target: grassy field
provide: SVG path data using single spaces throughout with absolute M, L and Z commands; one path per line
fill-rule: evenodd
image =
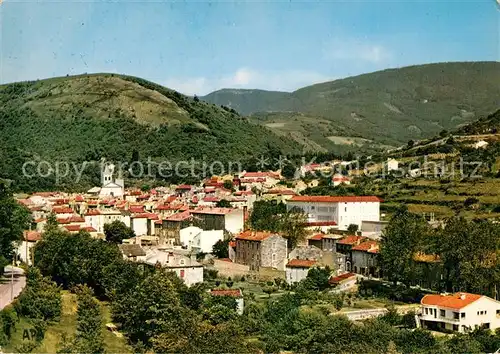
M 72 294 L 68 292 L 64 292 L 62 296 L 62 314 L 59 322 L 51 323 L 46 330 L 45 336 L 41 343 L 32 351 L 36 353 L 56 353 L 64 341 L 70 339 L 75 335 L 77 326 L 77 306 L 76 295 Z M 106 329 L 104 324 L 110 322 L 110 316 L 109 309 L 106 303 L 102 303 L 103 315 L 104 322 L 102 330 L 106 351 L 108 353 L 133 353 L 132 348 L 127 345 L 126 339 L 117 337 Z M 25 318 L 20 318 L 9 344 L 3 348 L 4 352 L 9 353 L 18 352 L 21 346 L 28 343 L 29 339 L 23 339 L 24 330 L 34 328 L 29 320 Z

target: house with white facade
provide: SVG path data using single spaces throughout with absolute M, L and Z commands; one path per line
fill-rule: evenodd
M 195 252 L 211 253 L 213 245 L 220 240 L 221 242 L 224 238 L 224 234 L 223 230 L 204 230 L 198 227 L 194 226 L 190 226 L 179 230 L 181 245 L 188 250 L 192 250 Z
M 381 199 L 375 196 L 294 196 L 286 202 L 288 211 L 294 208 L 301 209 L 307 216 L 309 223 L 322 222 L 335 222 L 338 226 L 338 230 L 346 230 L 350 224 L 356 224 L 360 229 L 363 221 L 380 221 L 380 205 Z
M 244 227 L 244 213 L 243 209 L 233 208 L 198 208 L 194 210 L 190 210 L 194 220 L 197 221 L 200 227 L 205 230 L 226 230 L 231 233 L 235 234 L 241 232 Z
M 286 276 L 286 282 L 290 285 L 294 283 L 297 283 L 306 278 L 310 269 L 318 265 L 316 260 L 296 259 L 291 259 L 286 265 L 286 270 L 285 268 Z
M 479 327 L 483 327 L 494 331 L 495 329 L 500 328 L 500 302 L 483 295 L 474 294 L 459 292 L 461 293 L 449 294 L 445 295 L 439 294 L 433 294 L 425 295 L 421 301 L 421 312 L 418 316 L 417 326 L 432 330 L 449 330 L 464 333 Z
M 203 265 L 197 262 L 194 255 L 187 255 L 179 252 L 179 250 L 159 249 L 156 248 L 148 250 L 144 259 L 143 262 L 150 265 L 155 266 L 158 264 L 170 271 L 175 272 L 180 279 L 188 286 L 190 286 L 194 284 L 203 282 Z

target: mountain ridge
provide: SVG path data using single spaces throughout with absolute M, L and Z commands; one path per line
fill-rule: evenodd
M 216 104 L 225 105 L 249 115 L 253 121 L 269 127 L 275 132 L 288 134 L 293 132 L 305 139 L 318 144 L 329 150 L 334 149 L 340 145 L 329 141 L 339 141 L 337 132 L 341 131 L 341 137 L 347 134 L 375 141 L 382 145 L 400 145 L 412 139 L 428 138 L 443 130 L 452 130 L 492 111 L 499 107 L 500 87 L 500 62 L 448 62 L 408 66 L 401 68 L 393 68 L 332 81 L 314 84 L 289 93 L 275 92 L 266 97 L 263 90 L 256 96 L 246 91 L 242 99 L 225 91 L 223 95 L 207 95 L 200 98 Z M 309 121 L 305 123 L 300 120 L 290 121 L 290 112 L 308 116 Z M 325 122 L 324 134 L 319 133 L 314 126 Z M 280 116 L 279 112 L 287 112 Z

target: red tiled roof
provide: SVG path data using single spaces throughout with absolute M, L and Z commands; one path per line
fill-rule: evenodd
M 69 199 L 59 198 L 60 199 L 55 199 L 54 203 L 57 205 L 62 205 L 67 204 L 69 203 Z
M 84 201 L 84 197 L 80 195 L 78 195 L 75 197 L 75 201 L 78 202 L 82 202 Z
M 314 260 L 293 259 L 292 259 L 286 265 L 286 267 L 295 268 L 309 268 L 315 266 L 317 262 Z
M 218 197 L 212 196 L 207 196 L 203 198 L 203 201 L 206 202 L 218 202 L 220 199 Z
M 60 224 L 69 224 L 70 222 L 70 218 L 56 218 L 57 223 Z
M 139 213 L 137 214 L 132 215 L 133 218 L 146 218 L 152 220 L 157 220 L 159 216 L 153 213 Z
M 64 228 L 68 231 L 80 231 L 80 225 L 68 225 L 64 226 Z
M 213 289 L 209 292 L 214 296 L 223 296 L 238 297 L 242 297 L 242 294 L 240 289 Z
M 248 230 L 240 233 L 236 237 L 237 241 L 238 240 L 261 241 L 266 239 L 271 236 L 275 234 L 275 233 L 268 232 L 264 231 L 252 231 Z
M 99 210 L 97 209 L 88 209 L 85 214 L 85 216 L 94 216 L 99 215 L 101 214 Z
M 175 189 L 178 190 L 191 190 L 192 188 L 192 186 L 190 185 L 183 184 L 185 185 L 180 185 Z
M 56 214 L 64 214 L 73 213 L 73 210 L 69 207 L 55 207 L 51 210 Z
M 78 215 L 73 215 L 69 218 L 69 222 L 75 222 L 73 223 L 80 222 L 85 222 L 85 219 L 82 217 Z
M 309 240 L 320 241 L 321 241 L 324 235 L 320 233 L 321 234 L 316 234 L 309 238 Z
M 363 251 L 371 253 L 378 253 L 379 248 L 379 244 L 377 241 L 371 240 L 367 240 L 353 247 L 352 248 L 353 251 Z
M 481 295 L 466 293 L 456 293 L 451 295 L 442 295 L 432 294 L 426 295 L 422 298 L 421 303 L 423 305 L 428 305 L 448 308 L 455 309 L 459 309 L 463 308 L 481 298 Z
M 232 212 L 237 209 L 229 208 L 200 208 L 190 211 L 194 214 L 205 214 L 220 215 L 224 215 L 228 214 Z
M 31 211 L 41 211 L 42 209 L 42 207 L 40 206 L 30 206 L 27 208 Z
M 312 202 L 325 203 L 358 202 L 381 202 L 382 200 L 375 196 L 294 196 L 288 201 L 297 202 Z
M 331 284 L 338 283 L 344 280 L 348 279 L 352 277 L 354 277 L 357 275 L 354 273 L 346 273 L 335 277 L 331 277 L 329 280 L 330 285 Z
M 350 235 L 342 239 L 337 242 L 338 244 L 351 245 L 355 245 L 365 239 L 366 238 L 362 236 Z
M 308 222 L 304 225 L 308 227 L 321 226 L 336 226 L 337 224 L 336 222 L 332 220 L 333 221 L 320 221 Z
M 32 202 L 28 199 L 18 199 L 17 202 L 25 206 L 28 206 L 32 204 Z
M 181 212 L 171 215 L 164 220 L 171 221 L 183 221 L 188 219 L 191 217 L 189 209 L 185 211 Z
M 154 223 L 156 225 L 162 225 L 162 220 L 155 220 Z
M 91 226 L 84 226 L 80 229 L 87 231 L 88 232 L 97 232 L 97 230 Z
M 41 233 L 36 231 L 24 231 L 24 238 L 26 241 L 33 242 L 37 241 L 41 239 Z
M 166 199 L 167 204 L 168 203 L 170 203 L 176 200 L 178 198 L 174 195 L 172 195 L 170 196 Z
M 230 243 L 229 241 L 229 246 L 233 248 L 237 247 L 236 246 L 236 242 L 235 241 L 231 241 Z
M 35 219 L 34 222 L 35 223 L 39 223 L 47 220 L 44 218 L 37 218 L 39 219 Z
M 228 262 L 232 262 L 230 263 L 234 262 L 229 258 L 221 258 L 217 260 Z
M 133 205 L 129 206 L 129 211 L 132 213 L 143 213 L 144 211 L 144 206 L 142 205 Z

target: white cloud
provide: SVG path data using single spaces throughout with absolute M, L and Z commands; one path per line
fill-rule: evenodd
M 326 59 L 367 62 L 378 64 L 386 62 L 391 59 L 392 55 L 389 49 L 380 44 L 368 40 L 352 39 L 342 39 L 338 38 L 331 41 L 326 47 L 324 54 Z
M 202 77 L 171 78 L 166 80 L 163 84 L 167 87 L 174 89 L 182 93 L 190 95 L 204 95 L 223 88 L 241 88 L 286 91 L 292 91 L 301 87 L 324 81 L 333 80 L 334 78 L 326 76 L 314 71 L 291 70 L 279 71 L 261 71 L 243 67 L 230 75 L 212 78 Z

